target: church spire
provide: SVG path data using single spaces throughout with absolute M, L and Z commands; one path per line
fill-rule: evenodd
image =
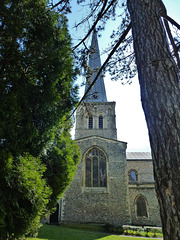
M 93 81 L 94 80 L 99 69 L 101 68 L 101 64 L 100 55 L 97 37 L 97 33 L 95 29 L 93 32 L 93 33 L 90 51 L 91 51 L 89 59 L 89 64 L 88 64 L 91 77 L 86 79 L 86 81 L 85 92 L 86 92 L 89 86 Z M 88 93 L 87 98 L 86 96 L 85 102 L 107 102 L 106 93 L 103 77 L 104 76 L 100 75 Z

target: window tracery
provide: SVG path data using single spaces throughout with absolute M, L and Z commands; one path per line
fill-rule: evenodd
M 85 187 L 106 187 L 107 185 L 106 160 L 106 158 L 103 152 L 99 149 L 95 147 L 90 150 L 87 153 L 85 157 Z

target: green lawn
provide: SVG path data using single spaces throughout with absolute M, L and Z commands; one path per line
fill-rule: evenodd
M 104 233 L 87 231 L 83 230 L 79 230 L 65 227 L 61 226 L 55 226 L 45 225 L 39 229 L 39 231 L 38 238 L 32 238 L 28 240 L 147 240 L 147 238 L 141 238 L 143 237 L 137 238 L 136 236 L 136 238 L 128 236 L 127 237 L 123 236 L 112 235 Z M 149 240 L 154 238 L 148 238 Z

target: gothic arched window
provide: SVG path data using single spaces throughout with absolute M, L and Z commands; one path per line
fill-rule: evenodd
M 145 197 L 139 196 L 136 201 L 137 216 L 138 217 L 147 217 L 147 209 L 146 202 L 144 198 Z
M 103 116 L 99 116 L 99 129 L 103 129 Z
M 95 147 L 90 150 L 89 150 L 85 156 L 85 187 L 106 187 L 107 185 L 106 163 L 106 158 L 103 152 L 97 148 Z
M 137 182 L 138 180 L 138 174 L 136 170 L 130 170 L 128 174 L 129 176 L 129 181 L 132 182 Z
M 88 123 L 89 129 L 93 129 L 93 117 L 91 116 L 89 116 L 89 125 Z

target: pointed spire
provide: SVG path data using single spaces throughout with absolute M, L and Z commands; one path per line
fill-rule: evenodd
M 86 81 L 85 92 L 86 92 L 89 86 L 93 81 L 95 78 L 98 71 L 101 67 L 101 64 L 100 55 L 97 37 L 97 33 L 95 29 L 93 32 L 93 33 L 90 51 L 91 51 L 89 59 L 89 64 L 88 64 L 91 77 L 86 79 Z M 85 102 L 107 102 L 106 93 L 103 77 L 104 76 L 100 75 L 88 93 L 88 95 L 85 100 Z

